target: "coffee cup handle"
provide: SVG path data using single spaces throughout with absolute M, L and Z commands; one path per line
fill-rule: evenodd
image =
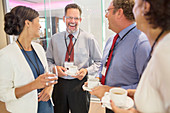
M 108 93 L 110 92 L 105 92 L 104 96 L 105 94 L 105 96 L 110 94 Z

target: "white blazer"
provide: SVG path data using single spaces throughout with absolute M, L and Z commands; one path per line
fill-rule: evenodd
M 5 103 L 6 107 L 9 112 L 16 113 L 37 113 L 38 103 L 37 89 L 28 93 L 22 97 L 17 99 L 15 95 L 15 88 L 25 85 L 33 81 L 34 80 L 34 76 L 31 69 L 24 56 L 22 52 L 18 46 L 16 42 L 15 42 L 0 50 L 0 101 L 6 102 Z M 40 45 L 36 43 L 32 42 L 32 45 L 36 52 L 39 58 L 42 63 L 42 65 L 48 69 L 46 57 L 44 50 L 41 45 Z

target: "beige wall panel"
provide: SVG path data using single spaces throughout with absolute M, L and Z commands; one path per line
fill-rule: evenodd
M 5 31 L 4 33 L 4 18 L 3 5 L 1 0 L 0 1 L 0 49 L 6 46 L 7 44 Z

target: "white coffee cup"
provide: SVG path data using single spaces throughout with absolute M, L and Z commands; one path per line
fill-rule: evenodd
M 75 74 L 77 73 L 78 69 L 78 67 L 76 66 L 69 66 L 69 71 L 68 69 L 69 73 L 70 74 L 76 75 Z
M 121 107 L 125 106 L 127 97 L 127 90 L 126 90 L 122 88 L 111 88 L 109 91 L 110 95 L 110 99 L 114 102 L 116 106 Z
M 99 79 L 95 78 L 92 78 L 88 79 L 88 88 L 92 88 L 91 89 L 99 85 L 100 81 L 99 83 Z
M 49 71 L 46 73 L 50 74 L 54 74 L 57 76 L 52 77 L 48 77 L 48 79 L 58 78 L 58 74 L 56 66 L 49 68 Z M 49 81 L 49 83 L 53 83 L 58 80 L 53 81 L 55 80 L 52 81 Z M 53 69 L 54 67 L 54 71 Z M 55 73 L 54 72 L 55 69 Z
M 74 62 L 65 62 L 64 65 L 65 68 L 68 69 L 69 69 L 70 66 L 74 66 Z
M 54 77 L 48 77 L 48 79 L 59 78 L 56 76 Z M 54 81 L 49 81 L 49 83 L 54 83 L 56 81 L 52 80 Z

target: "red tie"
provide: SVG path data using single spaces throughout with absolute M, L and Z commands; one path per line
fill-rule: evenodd
M 105 84 L 105 80 L 109 66 L 111 61 L 113 52 L 114 46 L 118 37 L 118 35 L 117 33 L 115 37 L 114 37 L 112 45 L 110 51 L 111 49 L 111 52 L 109 56 L 108 60 L 106 64 L 106 69 L 107 67 L 105 75 L 106 76 L 102 75 L 101 84 L 105 85 L 103 84 Z
M 70 42 L 67 48 L 66 54 L 65 61 L 72 62 L 74 61 L 74 49 L 72 40 L 73 36 L 74 35 L 70 34 L 67 36 L 70 38 Z

